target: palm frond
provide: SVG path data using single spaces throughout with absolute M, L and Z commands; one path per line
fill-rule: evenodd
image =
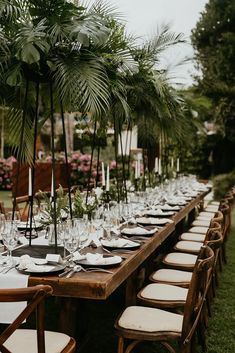
M 12 20 L 14 17 L 14 19 L 18 19 L 22 14 L 21 8 L 19 0 L 0 0 L 0 18 L 5 21 Z
M 13 154 L 17 154 L 18 160 L 23 161 L 27 161 L 32 164 L 33 154 L 33 139 L 32 124 L 30 116 L 26 115 L 25 125 L 23 133 L 23 148 L 21 156 L 19 153 L 20 139 L 22 128 L 22 123 L 23 111 L 15 108 L 10 108 L 7 115 L 9 130 L 9 141 L 8 141 L 11 146 L 13 150 Z
M 92 114 L 99 115 L 106 110 L 109 105 L 109 96 L 107 80 L 107 76 L 103 66 L 91 53 L 87 52 L 79 57 L 72 55 L 68 57 L 58 57 L 54 62 L 56 69 L 54 76 L 55 84 L 58 94 L 62 100 L 71 106 L 71 105 L 84 112 L 91 112 Z

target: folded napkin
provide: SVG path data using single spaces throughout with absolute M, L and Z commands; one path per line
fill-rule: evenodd
M 171 211 L 176 211 L 180 210 L 180 207 L 177 205 L 173 206 L 168 204 L 163 204 L 165 205 L 157 205 L 154 207 L 161 208 L 162 211 L 169 211 L 173 210 Z
M 119 238 L 120 239 L 115 239 L 107 240 L 105 239 L 101 241 L 101 242 L 103 246 L 112 247 L 123 248 L 128 247 L 132 247 L 139 246 L 140 244 L 133 241 L 127 239 Z
M 22 255 L 19 260 L 18 269 L 21 270 L 25 270 L 29 272 L 50 272 L 55 266 L 46 265 L 47 263 L 48 262 L 44 259 L 36 259 L 32 258 L 28 255 Z
M 105 257 L 101 254 L 93 253 L 87 253 L 86 256 L 87 264 L 94 265 L 110 265 L 118 263 L 122 261 L 121 257 L 119 256 L 115 256 Z
M 174 222 L 170 219 L 166 218 L 157 218 L 145 217 L 141 217 L 137 219 L 137 222 L 141 224 L 145 224 L 158 225 L 162 225 L 168 223 L 172 223 Z
M 131 235 L 146 235 L 153 234 L 158 231 L 158 229 L 157 227 L 153 229 L 150 230 L 142 228 L 137 226 L 138 227 L 130 228 L 123 228 L 121 231 L 122 234 Z
M 14 269 L 13 269 L 6 274 L 0 274 L 0 287 L 1 289 L 8 288 L 8 289 L 13 288 L 26 288 L 28 285 L 28 276 L 19 273 Z M 11 323 L 20 313 L 25 308 L 27 303 L 25 302 L 18 302 L 14 303 L 0 303 L 0 323 L 7 324 L 7 323 Z
M 161 209 L 155 209 L 157 210 L 151 209 L 153 210 L 148 210 L 142 213 L 144 214 L 141 215 L 154 216 L 163 216 L 165 215 L 165 211 L 164 213 Z

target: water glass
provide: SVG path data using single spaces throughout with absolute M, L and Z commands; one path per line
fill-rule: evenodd
M 12 255 L 12 251 L 16 246 L 19 238 L 19 234 L 13 222 L 9 222 L 11 223 L 11 225 L 7 224 L 6 225 L 3 232 L 2 233 L 2 237 L 3 243 L 7 250 L 7 256 L 8 254 L 7 261 L 7 266 L 11 266 L 14 265 L 14 261 Z

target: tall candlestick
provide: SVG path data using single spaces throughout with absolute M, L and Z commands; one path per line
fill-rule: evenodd
M 162 175 L 162 168 L 161 164 L 161 160 L 159 157 L 158 170 L 159 175 Z
M 32 196 L 32 172 L 31 168 L 29 168 L 28 183 L 28 196 Z
M 155 173 L 158 173 L 158 157 L 156 157 L 155 160 L 155 168 L 154 169 Z
M 104 164 L 102 161 L 102 184 L 103 188 L 105 185 L 105 171 Z
M 106 183 L 106 191 L 109 191 L 110 187 L 109 171 L 109 164 L 107 167 Z
M 174 166 L 174 158 L 172 156 L 171 161 L 171 167 L 173 170 Z
M 138 179 L 138 161 L 135 161 L 135 179 Z
M 52 169 L 51 183 L 51 196 L 53 199 L 54 195 L 54 182 L 53 171 Z
M 141 174 L 141 169 L 140 160 L 139 158 L 137 162 L 138 164 L 137 163 L 138 169 L 138 178 L 140 178 Z
M 177 158 L 177 166 L 176 171 L 179 172 L 180 171 L 180 167 L 179 158 Z

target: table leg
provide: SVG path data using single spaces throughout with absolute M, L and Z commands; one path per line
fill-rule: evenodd
M 75 298 L 68 298 L 63 297 L 58 299 L 59 301 L 60 308 L 59 319 L 59 331 L 67 334 L 74 337 L 76 333 L 76 323 L 77 317 L 76 319 L 77 309 L 77 299 Z

